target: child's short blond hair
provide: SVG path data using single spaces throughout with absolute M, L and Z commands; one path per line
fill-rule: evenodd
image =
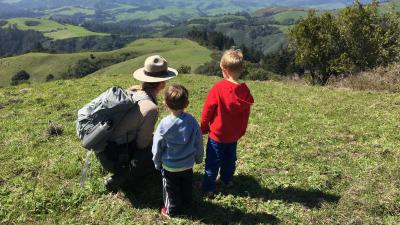
M 236 73 L 240 74 L 243 70 L 243 55 L 241 51 L 239 50 L 234 50 L 233 49 L 225 51 L 221 59 L 221 66 L 226 69 L 235 73 Z

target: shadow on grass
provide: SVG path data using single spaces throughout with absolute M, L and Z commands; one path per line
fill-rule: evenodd
M 239 209 L 232 207 L 225 207 L 206 200 L 201 190 L 194 190 L 193 198 L 194 206 L 190 213 L 190 216 L 182 217 L 208 224 L 251 224 L 264 223 L 275 224 L 279 223 L 279 219 L 273 215 L 265 213 L 246 213 Z M 135 185 L 132 185 L 124 190 L 123 192 L 134 208 L 148 208 L 158 210 L 162 207 L 161 177 L 159 174 L 148 177 Z
M 153 174 L 145 179 L 138 179 L 131 185 L 123 190 L 124 193 L 134 208 L 143 208 L 160 209 L 163 203 L 162 200 L 162 189 L 161 176 L 158 172 L 157 174 Z
M 232 207 L 225 207 L 221 206 L 209 201 L 205 201 L 201 199 L 197 199 L 194 201 L 195 205 L 189 218 L 195 221 L 200 221 L 206 224 L 247 224 L 277 224 L 281 221 L 275 216 L 264 212 L 244 212 L 238 208 Z
M 234 185 L 229 188 L 222 188 L 221 193 L 222 195 L 230 194 L 234 196 L 238 196 L 256 198 L 264 200 L 262 201 L 271 200 L 281 200 L 290 203 L 299 203 L 309 208 L 320 208 L 323 202 L 336 203 L 340 200 L 340 196 L 335 195 L 327 193 L 317 190 L 305 190 L 300 188 L 292 187 L 272 189 L 272 190 L 262 187 L 259 183 L 255 178 L 250 176 L 239 175 L 234 177 Z M 201 180 L 203 175 L 197 175 L 197 179 Z
M 340 200 L 340 196 L 330 194 L 316 190 L 304 190 L 296 187 L 280 188 L 270 190 L 261 186 L 255 177 L 239 175 L 234 177 L 234 185 L 229 188 L 222 188 L 221 195 L 229 195 L 261 199 L 262 201 L 273 200 L 281 200 L 290 203 L 299 203 L 310 208 L 320 208 L 323 202 L 336 203 Z M 194 205 L 193 209 L 188 218 L 196 221 L 200 221 L 207 224 L 251 224 L 264 223 L 275 224 L 280 222 L 276 216 L 266 213 L 261 212 L 251 213 L 244 212 L 237 208 L 224 206 L 217 204 L 213 201 L 206 200 L 204 193 L 200 190 L 195 189 L 193 195 Z M 123 191 L 134 208 L 149 208 L 159 210 L 162 205 L 161 178 L 160 174 L 156 174 L 143 179 Z M 194 181 L 200 181 L 203 175 L 196 173 L 194 175 Z

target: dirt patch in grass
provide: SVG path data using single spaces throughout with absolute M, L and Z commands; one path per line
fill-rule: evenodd
M 61 125 L 56 124 L 50 121 L 48 127 L 46 131 L 46 136 L 49 137 L 54 137 L 63 135 L 64 129 Z
M 10 99 L 8 102 L 9 105 L 16 104 L 24 103 L 23 102 L 23 100 L 16 98 L 12 98 L 14 99 Z

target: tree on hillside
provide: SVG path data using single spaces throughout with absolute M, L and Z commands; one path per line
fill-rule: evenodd
M 340 33 L 334 18 L 330 13 L 325 13 L 319 16 L 315 11 L 310 11 L 307 17 L 299 20 L 295 27 L 290 31 L 289 36 L 290 43 L 296 51 L 296 63 L 302 66 L 310 72 L 313 84 L 319 84 L 324 85 L 332 75 L 342 71 L 337 67 L 337 63 L 341 60 L 341 56 L 343 52 Z
M 302 68 L 295 63 L 295 52 L 291 49 L 290 49 L 286 46 L 281 46 L 281 47 L 277 52 L 271 53 L 265 56 L 262 60 L 262 64 L 263 68 L 269 71 L 282 75 L 291 75 L 294 73 L 296 73 L 302 76 L 304 72 Z
M 55 79 L 55 76 L 52 74 L 48 74 L 46 77 L 46 81 L 50 81 Z
M 43 50 L 40 44 L 48 39 L 43 36 L 43 34 L 37 31 L 29 30 L 24 31 L 22 30 L 18 30 L 15 26 L 11 26 L 4 29 L 0 29 L 0 56 L 5 56 L 17 54 L 23 54 L 27 52 L 35 50 L 36 51 Z
M 18 72 L 11 78 L 11 85 L 17 85 L 24 82 L 28 81 L 30 79 L 30 75 L 24 70 L 22 70 Z
M 339 74 L 351 74 L 360 70 L 364 70 L 380 66 L 385 66 L 395 61 L 399 60 L 400 52 L 400 15 L 394 12 L 382 13 L 379 12 L 379 3 L 375 0 L 370 4 L 364 5 L 357 1 L 352 5 L 346 8 L 341 11 L 335 16 L 330 13 L 326 13 L 319 15 L 311 11 L 306 18 L 300 19 L 296 25 L 289 31 L 289 37 L 290 45 L 296 50 L 296 63 L 308 70 L 314 84 L 325 85 L 331 76 Z
M 235 43 L 233 39 L 224 35 L 224 34 L 219 32 L 213 31 L 201 30 L 195 30 L 195 29 L 188 32 L 187 37 L 192 40 L 197 42 L 202 45 L 204 45 L 208 47 L 217 48 L 215 49 L 221 50 L 228 49 L 235 45 Z
M 353 6 L 343 9 L 340 13 L 337 20 L 340 31 L 348 56 L 352 62 L 358 69 L 363 70 L 375 67 L 379 65 L 386 65 L 391 62 L 399 55 L 399 40 L 400 33 L 399 18 L 395 13 L 391 12 L 383 14 L 379 13 L 379 5 L 378 1 L 374 1 L 370 4 L 366 5 L 361 4 L 359 1 L 356 1 Z

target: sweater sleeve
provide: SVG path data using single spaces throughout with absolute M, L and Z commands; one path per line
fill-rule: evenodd
M 158 112 L 157 108 L 155 108 L 145 112 L 144 115 L 143 122 L 137 131 L 136 144 L 136 145 L 138 149 L 144 149 L 150 145 L 152 140 L 153 133 L 155 124 L 156 124 L 158 116 Z
M 218 103 L 216 94 L 216 90 L 214 89 L 215 88 L 211 89 L 207 97 L 206 98 L 201 116 L 201 128 L 202 134 L 206 134 L 210 132 L 210 123 L 213 118 L 214 118 L 216 111 Z
M 198 121 L 195 121 L 196 125 L 195 123 L 196 129 L 196 133 L 195 138 L 196 136 L 195 145 L 196 150 L 195 157 L 195 162 L 198 164 L 202 163 L 204 155 L 203 139 L 201 130 L 197 122 Z
M 153 138 L 153 142 L 152 149 L 153 159 L 152 157 L 156 169 L 159 170 L 162 168 L 162 154 L 164 150 L 165 146 L 164 144 L 164 140 L 160 133 L 161 127 L 162 126 L 160 122 L 160 125 L 158 126 Z

